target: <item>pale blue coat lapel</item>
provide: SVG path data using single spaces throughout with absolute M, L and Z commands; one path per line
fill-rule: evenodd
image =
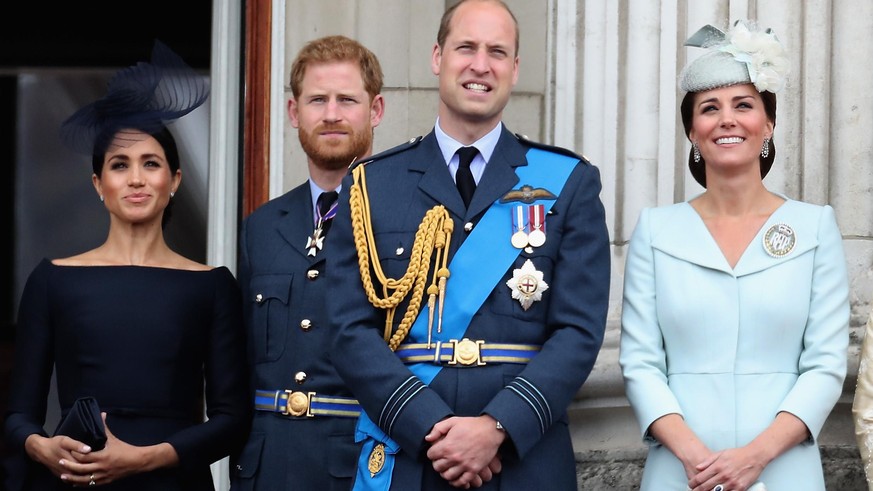
M 676 215 L 668 220 L 664 220 L 661 228 L 653 232 L 652 247 L 664 253 L 694 264 L 738 277 L 755 273 L 780 264 L 799 256 L 818 245 L 817 232 L 818 223 L 812 223 L 802 215 L 803 209 L 796 201 L 788 199 L 783 205 L 774 212 L 758 232 L 742 256 L 734 269 L 730 267 L 714 239 L 697 213 L 687 202 L 674 205 L 672 212 Z M 789 225 L 795 232 L 797 242 L 792 252 L 785 257 L 775 258 L 767 254 L 763 246 L 763 236 L 770 227 L 782 223 Z
M 820 224 L 811 220 L 802 213 L 804 209 L 797 201 L 787 200 L 781 207 L 774 212 L 759 232 L 735 268 L 734 274 L 738 277 L 755 273 L 791 260 L 819 246 L 818 231 Z M 763 244 L 763 236 L 773 225 L 785 224 L 791 227 L 795 233 L 796 241 L 794 248 L 788 255 L 780 258 L 775 258 L 767 254 Z

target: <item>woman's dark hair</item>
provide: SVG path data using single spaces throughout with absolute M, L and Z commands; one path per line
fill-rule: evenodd
M 689 137 L 693 119 L 694 109 L 694 102 L 697 92 L 687 92 L 680 105 L 680 111 L 686 136 Z M 689 154 L 688 165 L 692 175 L 697 182 L 706 189 L 705 160 L 701 157 L 699 162 L 694 162 L 693 147 Z M 768 118 L 773 124 L 775 129 L 777 101 L 775 94 L 768 91 L 760 92 L 764 106 L 765 112 Z M 767 157 L 759 157 L 761 174 L 762 179 L 767 175 L 775 159 L 776 151 L 775 144 L 772 136 L 769 143 L 769 153 Z
M 166 156 L 171 175 L 175 175 L 176 171 L 180 169 L 180 159 L 176 143 L 173 136 L 166 126 L 161 125 L 157 127 L 137 128 L 141 131 L 153 137 L 160 144 L 164 151 Z M 109 146 L 114 139 L 112 136 L 119 131 L 115 130 L 109 138 L 97 138 L 92 158 L 92 169 L 95 175 L 101 176 L 107 150 Z M 171 215 L 171 210 L 174 202 L 171 198 L 168 204 L 164 211 L 162 218 L 162 227 L 165 227 L 169 220 Z

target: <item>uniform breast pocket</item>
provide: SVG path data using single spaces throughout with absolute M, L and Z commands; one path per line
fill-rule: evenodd
M 383 271 L 388 278 L 399 279 L 406 273 L 409 266 L 409 262 L 415 235 L 414 231 L 410 232 L 389 232 L 379 233 L 374 236 L 376 243 L 380 264 Z
M 553 276 L 554 261 L 550 256 L 521 254 L 515 261 L 491 293 L 488 300 L 488 306 L 493 313 L 508 316 L 527 321 L 536 321 L 545 320 L 546 308 L 551 293 L 549 283 Z
M 293 280 L 293 274 L 267 275 L 252 276 L 250 284 L 251 298 L 246 300 L 251 302 L 250 311 L 250 334 L 256 362 L 273 361 L 281 356 L 285 348 L 289 317 L 289 305 Z

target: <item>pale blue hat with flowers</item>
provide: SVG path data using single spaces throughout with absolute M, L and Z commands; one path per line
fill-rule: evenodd
M 711 25 L 707 25 L 700 29 L 685 42 L 685 46 L 705 48 L 709 51 L 688 63 L 679 76 L 679 88 L 686 92 L 699 92 L 727 86 L 750 83 L 760 92 L 768 91 L 774 93 L 780 91 L 785 85 L 789 69 L 789 63 L 785 49 L 771 29 L 759 29 L 753 22 L 743 20 L 735 22 L 732 28 L 726 33 Z

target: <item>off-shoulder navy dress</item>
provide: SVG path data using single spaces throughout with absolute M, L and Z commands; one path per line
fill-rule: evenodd
M 5 426 L 6 437 L 13 449 L 23 450 L 25 438 L 34 433 L 47 434 L 43 429 L 52 370 L 56 369 L 58 399 L 64 413 L 79 396 L 94 396 L 107 414 L 108 429 L 124 442 L 140 446 L 169 442 L 179 455 L 180 466 L 132 476 L 98 488 L 132 490 L 214 490 L 209 464 L 236 451 L 245 440 L 251 415 L 239 289 L 235 279 L 226 267 L 198 271 L 132 266 L 58 266 L 45 259 L 33 271 L 24 288 L 18 318 L 12 386 Z M 27 489 L 65 489 L 69 487 L 30 459 Z

